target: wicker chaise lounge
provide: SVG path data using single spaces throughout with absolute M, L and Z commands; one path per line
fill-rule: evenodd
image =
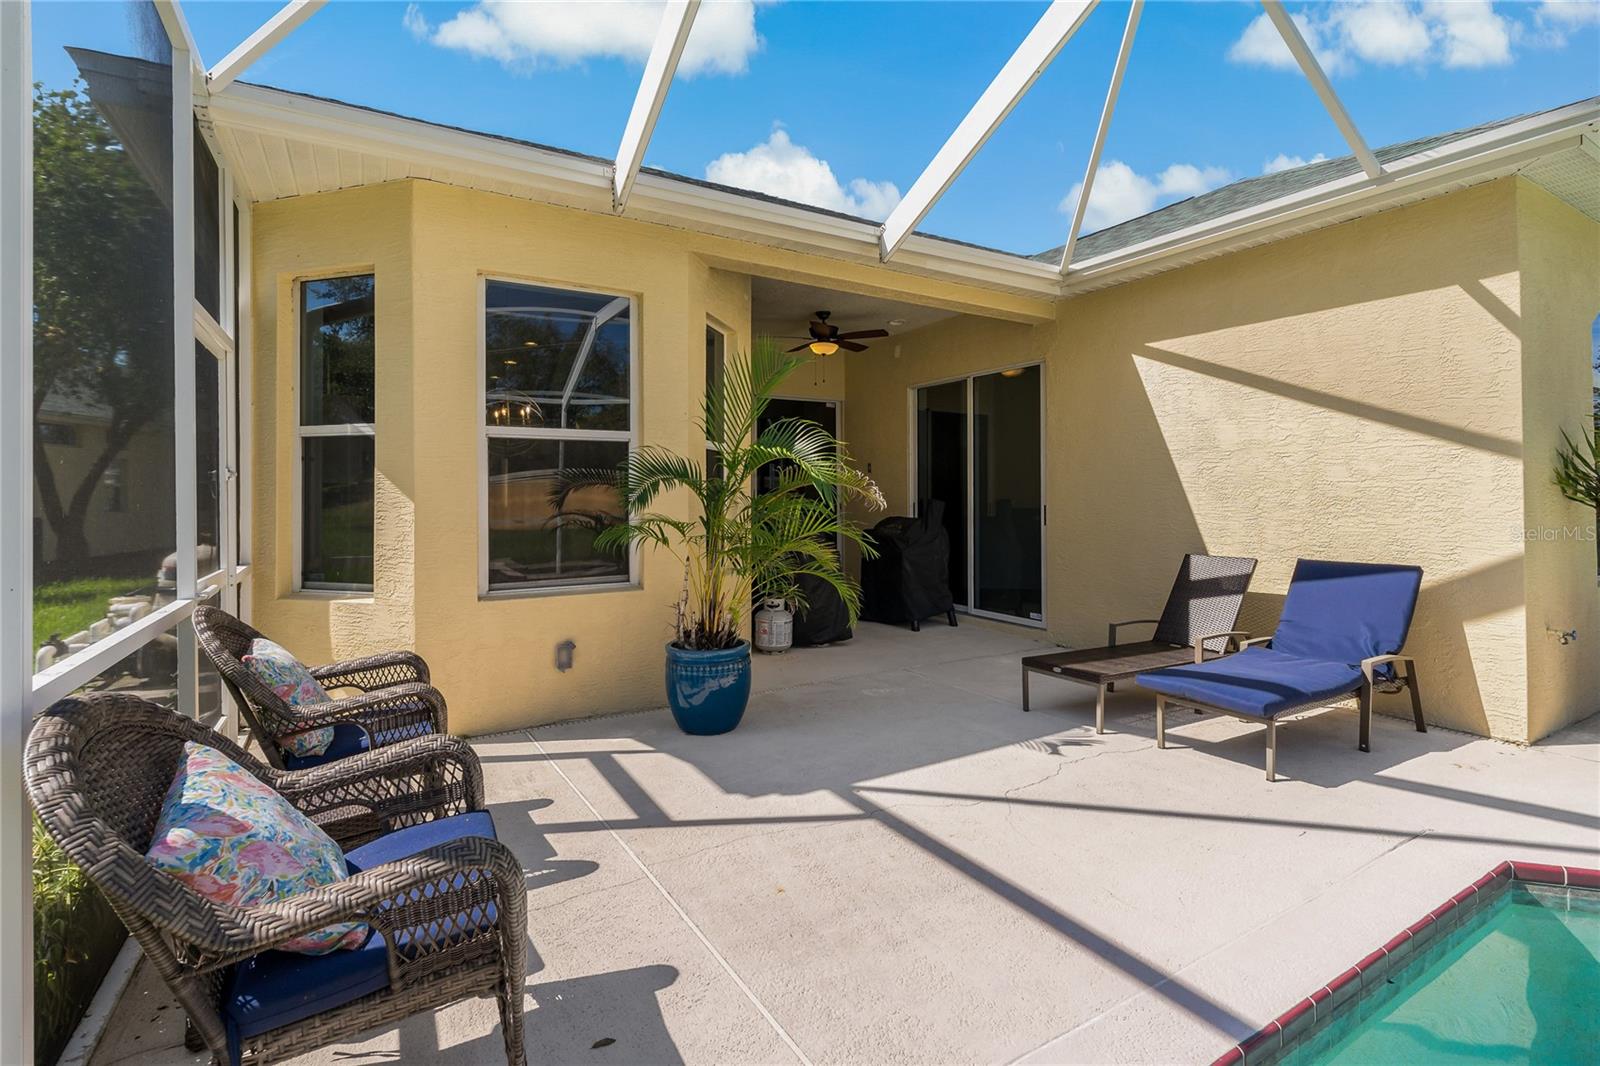
M 443 695 L 430 685 L 429 667 L 421 657 L 410 651 L 396 651 L 310 668 L 312 675 L 326 689 L 355 688 L 361 693 L 322 704 L 289 706 L 242 661 L 254 640 L 263 636 L 257 629 L 217 608 L 202 605 L 194 610 L 193 623 L 199 647 L 213 665 L 236 700 L 269 762 L 276 768 L 305 769 L 424 734 L 448 732 L 447 707 Z M 282 748 L 283 737 L 329 724 L 335 728 L 334 739 L 322 756 L 300 757 Z
M 1426 732 L 1414 659 L 1402 654 L 1423 577 L 1419 567 L 1300 559 L 1297 563 L 1274 636 L 1246 641 L 1244 650 L 1223 660 L 1169 668 L 1137 676 L 1138 684 L 1157 692 L 1157 747 L 1165 748 L 1165 711 L 1170 704 L 1266 724 L 1266 778 L 1275 781 L 1277 724 L 1289 714 L 1356 696 L 1359 701 L 1359 751 L 1369 751 L 1374 686 L 1408 689 L 1416 731 Z
M 1107 647 L 1071 650 L 1023 658 L 1023 710 L 1031 710 L 1029 674 L 1038 673 L 1097 687 L 1096 733 L 1104 733 L 1105 695 L 1118 682 L 1134 678 L 1138 673 L 1190 662 L 1200 662 L 1208 654 L 1223 654 L 1230 640 L 1247 636 L 1233 628 L 1256 565 L 1256 559 L 1188 554 L 1184 558 L 1161 617 L 1110 623 Z M 1155 624 L 1152 640 L 1119 645 L 1118 634 L 1123 626 Z
M 278 1061 L 468 997 L 497 996 L 508 1064 L 521 1066 L 526 892 L 523 870 L 509 849 L 494 839 L 493 821 L 483 809 L 483 781 L 477 756 L 464 741 L 446 736 L 427 736 L 314 769 L 288 772 L 264 764 L 224 737 L 191 720 L 130 695 L 101 694 L 58 702 L 34 724 L 24 766 L 29 796 L 47 832 L 100 889 L 179 1002 L 215 1064 Z M 311 817 L 344 849 L 352 877 L 275 902 L 244 908 L 212 903 L 144 857 L 187 740 L 217 749 Z M 374 931 L 363 947 L 312 956 L 271 950 L 293 938 L 343 920 L 366 922 Z

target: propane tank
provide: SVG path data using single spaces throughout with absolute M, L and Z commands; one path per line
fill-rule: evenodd
M 759 651 L 769 653 L 780 653 L 790 649 L 793 639 L 793 615 L 782 599 L 767 599 L 762 607 L 754 613 L 754 647 Z

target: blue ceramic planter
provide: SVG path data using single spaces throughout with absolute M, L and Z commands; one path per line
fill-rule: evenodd
M 742 642 L 735 648 L 707 651 L 682 649 L 671 645 L 667 646 L 666 681 L 669 703 L 675 720 L 683 732 L 694 735 L 714 735 L 729 732 L 738 725 L 747 705 L 751 684 L 751 659 L 749 643 Z

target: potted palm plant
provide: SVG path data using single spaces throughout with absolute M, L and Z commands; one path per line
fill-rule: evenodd
M 684 563 L 684 585 L 676 610 L 674 639 L 667 646 L 666 680 L 669 704 L 677 724 L 687 733 L 713 736 L 737 727 L 748 702 L 751 665 L 746 626 L 753 603 L 780 598 L 800 609 L 806 604 L 798 580 L 803 574 L 818 578 L 840 596 L 853 623 L 859 617 L 860 587 L 843 569 L 837 545 L 841 538 L 856 544 L 865 558 L 875 554 L 862 526 L 844 517 L 844 502 L 854 499 L 881 510 L 885 500 L 873 480 L 852 465 L 843 444 L 815 422 L 788 418 L 762 425 L 764 413 L 780 384 L 805 362 L 765 337 L 754 343 L 749 359 L 728 358 L 721 379 L 708 385 L 699 422 L 708 445 L 705 462 L 652 445 L 633 452 L 619 471 L 570 471 L 557 486 L 557 507 L 576 489 L 605 483 L 617 487 L 627 519 L 602 528 L 595 545 L 620 551 L 641 543 L 671 551 Z M 690 512 L 683 517 L 653 509 L 667 494 L 680 491 L 690 496 Z M 776 467 L 769 491 L 753 493 L 758 473 Z

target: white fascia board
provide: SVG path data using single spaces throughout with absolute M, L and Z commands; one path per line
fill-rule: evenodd
M 1019 102 L 1095 8 L 1099 0 L 1053 0 L 1050 5 L 885 220 L 881 237 L 881 259 L 888 261 Z
M 611 167 L 606 162 L 274 90 L 238 83 L 212 98 L 206 112 L 215 126 L 383 156 L 527 188 L 529 197 L 561 205 L 612 213 Z M 879 227 L 875 223 L 752 197 L 642 170 L 630 198 L 629 217 L 729 236 L 832 257 L 877 264 Z M 1049 299 L 1059 293 L 1059 280 L 1054 265 L 914 234 L 895 263 L 902 269 Z M 236 169 L 248 171 L 248 160 L 229 160 Z
M 291 0 L 208 72 L 206 78 L 211 92 L 219 92 L 228 87 L 256 61 L 324 6 L 328 0 Z
M 657 36 L 647 61 L 617 153 L 613 170 L 614 211 L 623 212 L 694 22 L 701 0 L 668 0 L 662 14 Z
M 604 162 L 356 107 L 261 87 L 235 83 L 227 92 L 213 97 L 206 111 L 216 125 L 335 148 L 411 161 L 430 167 L 473 173 L 494 180 L 534 185 L 610 206 L 609 164 Z
M 1323 216 L 1346 216 L 1379 210 L 1388 205 L 1417 200 L 1439 189 L 1485 180 L 1507 173 L 1553 151 L 1579 145 L 1583 136 L 1600 131 L 1600 101 L 1597 97 L 1515 122 L 1389 163 L 1380 182 L 1358 173 L 1084 261 L 1073 268 L 1063 292 L 1069 294 L 1105 286 L 1139 272 L 1154 272 L 1163 260 L 1191 257 L 1202 251 L 1214 256 L 1236 246 L 1263 243 L 1280 231 L 1287 233 L 1313 228 Z
M 883 266 L 879 257 L 879 225 L 868 220 L 849 218 L 790 204 L 774 202 L 656 174 L 641 173 L 630 203 L 629 217 L 692 229 L 870 265 Z M 908 239 L 890 269 L 994 288 L 1032 297 L 1054 298 L 1060 291 L 1056 265 L 916 233 Z

